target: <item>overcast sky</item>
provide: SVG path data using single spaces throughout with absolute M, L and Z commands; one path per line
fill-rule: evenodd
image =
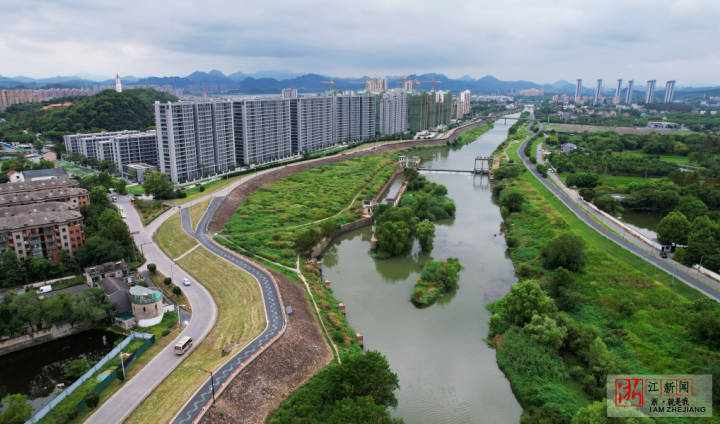
M 616 78 L 642 80 L 657 79 L 660 86 L 667 79 L 676 79 L 680 85 L 720 84 L 720 1 L 716 0 L 591 0 L 444 0 L 440 1 L 370 0 L 355 1 L 243 0 L 227 1 L 109 0 L 0 0 L 0 75 L 39 77 L 80 74 L 87 75 L 183 76 L 195 70 L 219 69 L 227 74 L 272 69 L 340 76 L 385 75 L 437 72 L 453 77 L 493 75 L 503 80 L 520 79 L 545 82 L 583 77 L 589 87 L 595 78 L 604 78 L 610 86 Z

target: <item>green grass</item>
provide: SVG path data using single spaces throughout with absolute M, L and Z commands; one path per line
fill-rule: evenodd
M 180 213 L 175 213 L 160 226 L 153 238 L 159 245 L 165 254 L 172 259 L 178 257 L 199 243 L 184 231 L 182 227 Z
M 144 193 L 144 189 L 142 185 L 135 185 L 133 186 L 127 186 L 126 188 L 128 193 L 134 195 L 143 195 Z
M 506 216 L 507 238 L 516 240 L 516 246 L 509 251 L 516 270 L 525 269 L 542 282 L 547 281 L 549 273 L 543 269 L 540 254 L 549 241 L 560 234 L 568 231 L 584 239 L 588 263 L 582 273 L 573 274 L 580 297 L 579 308 L 568 313 L 576 321 L 597 328 L 609 351 L 618 357 L 628 372 L 665 374 L 680 373 L 703 373 L 707 366 L 720 358 L 720 353 L 694 341 L 690 334 L 687 321 L 693 302 L 705 296 L 680 282 L 610 241 L 582 222 L 533 176 L 527 171 L 511 182 L 514 188 L 525 196 L 523 211 Z M 503 347 L 498 349 L 498 361 L 508 377 L 521 403 L 527 401 L 519 384 L 530 378 L 503 357 Z M 590 400 L 581 388 L 571 380 L 555 379 L 547 383 L 562 386 L 569 391 L 579 408 Z M 577 362 L 575 357 L 559 355 L 566 368 Z M 509 147 L 510 157 L 519 161 L 518 146 Z M 630 302 L 632 312 L 628 314 L 621 304 Z
M 680 165 L 690 165 L 690 162 L 688 156 L 670 155 L 660 155 L 659 158 L 662 161 L 673 163 Z M 653 157 L 657 155 L 648 154 L 641 151 L 623 151 L 621 156 L 634 157 Z
M 151 200 L 135 199 L 132 203 L 135 208 L 140 216 L 143 223 L 143 225 L 147 225 L 171 207 L 166 205 L 160 200 Z
M 338 226 L 361 217 L 356 210 L 360 205 L 363 197 L 373 197 L 388 180 L 396 166 L 391 154 L 358 157 L 341 162 L 317 166 L 267 184 L 248 197 L 239 207 L 222 232 L 228 236 L 229 246 L 242 249 L 294 268 L 297 253 L 294 246 L 298 234 L 319 225 L 323 221 L 333 220 Z
M 211 200 L 210 198 L 206 200 L 190 207 L 190 212 L 192 225 L 193 229 L 196 229 L 198 224 L 200 220 L 204 214 Z
M 130 423 L 168 423 L 182 406 L 209 376 L 199 369 L 215 370 L 262 332 L 266 324 L 261 293 L 256 280 L 248 274 L 201 246 L 177 262 L 192 275 L 194 279 L 203 284 L 211 294 L 218 308 L 217 321 L 209 334 L 197 347 L 139 406 L 125 422 Z M 236 343 L 229 356 L 221 356 L 222 349 L 232 343 Z
M 653 177 L 646 178 L 638 176 L 624 176 L 604 175 L 600 175 L 598 186 L 594 189 L 598 192 L 607 193 L 628 193 L 629 185 L 635 183 L 645 183 L 655 181 L 661 179 Z M 569 174 L 570 173 L 557 173 L 564 181 Z

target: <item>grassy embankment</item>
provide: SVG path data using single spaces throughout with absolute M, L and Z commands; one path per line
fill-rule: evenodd
M 493 128 L 493 122 L 487 123 L 472 129 L 463 132 L 455 139 L 451 145 L 457 147 L 470 143 L 474 141 L 480 136 L 488 131 Z
M 527 171 L 510 181 L 504 180 L 498 184 L 508 184 L 508 189 L 521 193 L 524 199 L 521 211 L 506 214 L 504 224 L 511 258 L 520 278 L 539 280 L 544 292 L 551 292 L 552 272 L 543 268 L 542 249 L 554 238 L 568 231 L 584 240 L 587 263 L 580 273 L 572 273 L 562 301 L 554 294 L 561 311 L 549 312 L 567 337 L 558 349 L 534 341 L 531 330 L 514 323 L 505 307 L 507 297 L 488 306 L 496 314 L 491 321 L 491 336 L 498 349 L 498 363 L 510 381 L 514 392 L 525 409 L 525 414 L 559 423 L 568 422 L 578 410 L 596 400 L 604 402 L 604 375 L 615 372 L 670 374 L 675 373 L 706 373 L 709 365 L 720 358 L 720 353 L 708 347 L 692 334 L 688 318 L 693 315 L 697 304 L 704 296 L 611 242 L 583 223 Z M 510 158 L 519 163 L 518 145 L 509 147 Z
M 143 333 L 155 334 L 156 339 L 155 343 L 131 364 L 125 371 L 127 379 L 133 378 L 154 356 L 171 342 L 178 333 L 177 324 L 177 314 L 173 312 L 165 314 L 161 323 L 151 327 L 140 329 Z M 78 413 L 71 412 L 79 402 L 99 384 L 95 377 L 85 382 L 44 417 L 39 423 L 58 423 L 62 422 L 75 423 L 84 422 L 97 408 L 86 408 Z M 124 384 L 117 378 L 105 388 L 99 395 L 98 407 L 106 401 Z M 107 370 L 112 370 L 120 366 L 119 357 L 109 361 L 106 365 L 96 372 L 95 376 Z M 146 341 L 137 339 L 131 342 L 123 351 L 127 353 L 132 353 Z M 117 329 L 118 332 L 123 332 Z
M 145 400 L 125 422 L 130 423 L 169 422 L 186 401 L 207 378 L 207 374 L 199 368 L 213 370 L 218 368 L 229 358 L 220 356 L 222 349 L 231 344 L 235 344 L 230 355 L 234 354 L 261 333 L 266 324 L 261 294 L 256 280 L 248 274 L 204 248 L 200 246 L 179 260 L 178 264 L 189 273 L 210 292 L 218 308 L 217 321 L 209 334 L 197 347 Z M 163 225 L 170 234 L 183 233 L 179 220 L 167 220 Z M 162 245 L 165 239 L 158 238 L 158 243 Z
M 154 285 L 162 291 L 164 295 L 174 302 L 175 304 L 183 306 L 185 309 L 190 310 L 190 305 L 183 293 L 175 294 L 172 289 L 173 287 L 172 283 L 168 285 L 165 285 L 164 281 L 166 277 L 165 275 L 158 271 L 150 272 L 150 276 Z
M 166 205 L 160 200 L 151 200 L 135 199 L 132 203 L 141 218 L 143 225 L 147 225 L 171 207 Z
M 167 256 L 172 259 L 176 258 L 195 246 L 199 242 L 183 231 L 180 212 L 176 212 L 164 223 L 158 229 L 153 238 Z
M 240 206 L 222 232 L 228 237 L 229 246 L 258 255 L 290 267 L 295 267 L 297 253 L 295 242 L 300 234 L 322 223 L 328 228 L 356 220 L 361 216 L 356 210 L 361 204 L 363 197 L 375 195 L 395 169 L 395 162 L 390 154 L 358 157 L 342 162 L 317 166 L 270 183 L 248 197 Z
M 211 200 L 212 199 L 208 199 L 204 201 L 190 207 L 190 211 L 192 227 L 195 231 L 197 229 L 197 225 L 204 214 Z

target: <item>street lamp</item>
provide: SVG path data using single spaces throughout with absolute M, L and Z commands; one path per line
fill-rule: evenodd
M 213 406 L 215 402 L 215 394 L 214 379 L 212 371 L 209 371 L 202 368 L 197 368 L 200 370 L 210 374 L 212 391 L 213 402 Z

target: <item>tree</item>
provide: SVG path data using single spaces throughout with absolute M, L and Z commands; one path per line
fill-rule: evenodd
M 412 246 L 412 230 L 405 222 L 397 221 L 380 222 L 376 227 L 376 236 L 378 243 L 378 250 L 392 256 L 397 256 L 410 250 Z
M 117 179 L 119 180 L 116 180 L 113 187 L 115 191 L 119 194 L 123 195 L 127 194 L 126 183 L 126 181 L 122 179 Z
M 659 223 L 656 230 L 660 243 L 665 245 L 676 244 L 686 245 L 688 236 L 690 229 L 690 223 L 686 217 L 681 212 L 675 211 L 665 216 Z
M 707 214 L 708 210 L 707 206 L 699 199 L 693 196 L 684 196 L 680 198 L 679 204 L 676 210 L 680 212 L 685 216 L 691 221 L 695 220 L 698 217 Z
M 87 239 L 83 245 L 78 250 L 76 256 L 80 264 L 84 267 L 100 264 L 111 261 L 123 259 L 124 249 L 118 242 L 104 238 L 98 235 L 96 235 Z
M 86 358 L 80 358 L 73 360 L 66 364 L 64 370 L 66 378 L 76 379 L 82 376 L 86 372 L 90 369 L 90 365 Z
M 32 405 L 27 399 L 27 395 L 21 394 L 12 394 L 3 399 L 3 402 L 8 404 L 7 408 L 0 415 L 0 423 L 9 424 L 22 424 L 28 420 L 32 415 Z
M 90 189 L 89 198 L 90 203 L 95 207 L 101 208 L 105 208 L 109 207 L 110 203 L 107 197 L 107 190 L 102 186 L 95 186 Z
M 503 190 L 500 196 L 500 204 L 505 207 L 511 212 L 517 212 L 521 211 L 524 200 L 523 195 L 519 192 L 514 190 L 510 191 L 506 190 Z
M 0 257 L 3 264 L 0 267 L 2 274 L 0 277 L 0 286 L 9 287 L 21 284 L 25 282 L 25 270 L 13 249 L 6 249 Z
M 611 214 L 615 214 L 619 209 L 619 205 L 617 200 L 611 196 L 607 195 L 603 195 L 601 196 L 595 197 L 593 201 L 598 208 L 606 212 Z
M 153 195 L 156 199 L 168 199 L 172 197 L 174 187 L 167 174 L 157 171 L 153 171 L 148 174 L 142 184 L 144 189 L 145 193 Z
M 531 320 L 532 321 L 525 325 L 524 330 L 530 335 L 532 339 L 541 344 L 549 346 L 558 351 L 563 344 L 563 343 L 567 334 L 567 329 L 558 325 L 556 321 L 547 315 L 533 315 Z
M 315 228 L 311 228 L 299 234 L 298 235 L 295 240 L 295 246 L 298 252 L 304 253 L 310 251 L 322 238 L 322 234 Z
M 530 321 L 533 315 L 541 315 L 550 312 L 553 308 L 553 302 L 542 289 L 537 280 L 524 280 L 515 284 L 505 298 L 503 304 L 507 318 L 518 325 L 522 325 Z
M 431 251 L 433 247 L 433 243 L 435 234 L 435 228 L 434 224 L 430 221 L 426 219 L 419 223 L 416 229 L 417 236 L 422 250 L 427 253 Z
M 375 404 L 371 396 L 362 396 L 355 398 L 345 398 L 338 401 L 334 406 L 326 422 L 331 423 L 345 423 L 368 424 L 396 424 L 403 421 L 391 418 L 385 406 L 381 405 Z
M 608 423 L 606 408 L 606 401 L 596 401 L 591 404 L 584 407 L 578 410 L 572 420 L 571 424 L 604 424 Z
M 581 238 L 570 233 L 565 233 L 551 240 L 543 250 L 542 253 L 545 268 L 553 270 L 559 267 L 563 267 L 571 271 L 577 272 L 580 271 L 587 261 L 584 252 L 584 242 Z
M 156 272 L 157 268 L 156 264 L 152 263 L 149 263 L 147 266 L 148 271 L 153 274 Z

